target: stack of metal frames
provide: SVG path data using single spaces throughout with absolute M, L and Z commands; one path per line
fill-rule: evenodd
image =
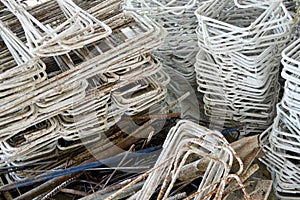
M 272 122 L 275 112 L 275 107 L 277 100 L 279 87 L 278 76 L 280 62 L 281 52 L 285 46 L 290 36 L 292 19 L 286 8 L 281 2 L 271 1 L 242 1 L 242 3 L 232 0 L 219 1 L 211 0 L 202 3 L 195 13 L 198 19 L 199 25 L 197 29 L 198 41 L 200 48 L 195 66 L 197 76 L 198 90 L 204 94 L 203 100 L 205 112 L 212 120 L 222 122 L 216 126 L 235 127 L 239 127 L 242 134 L 259 133 L 266 129 Z
M 161 71 L 161 63 L 148 53 L 161 44 L 166 34 L 162 27 L 145 16 L 130 12 L 123 13 L 119 8 L 121 1 L 117 0 L 105 1 L 82 2 L 77 5 L 68 0 L 50 1 L 26 11 L 18 1 L 3 1 L 1 19 L 6 22 L 1 24 L 1 37 L 5 44 L 1 51 L 0 77 L 1 81 L 1 103 L 0 126 L 1 166 L 24 166 L 57 158 L 58 155 L 63 155 L 86 144 L 102 140 L 98 134 L 115 125 L 123 114 L 133 115 L 137 114 L 164 100 L 166 93 L 167 75 Z M 19 180 L 27 176 L 16 173 L 12 173 L 7 176 L 9 181 Z M 30 48 L 24 44 L 25 40 Z
M 168 34 L 163 45 L 153 52 L 161 61 L 167 70 L 171 70 L 173 69 L 180 73 L 183 77 L 191 83 L 189 84 L 195 85 L 195 74 L 194 69 L 195 57 L 199 49 L 197 45 L 197 38 L 195 30 L 197 26 L 197 21 L 194 12 L 198 6 L 198 2 L 194 0 L 165 1 L 148 0 L 146 1 L 125 0 L 123 7 L 126 10 L 145 14 L 160 24 L 167 30 Z
M 42 23 L 28 12 L 18 1 L 2 0 L 1 2 L 12 12 L 14 13 L 20 22 L 24 30 L 27 41 L 31 51 L 40 56 L 50 56 L 61 55 L 70 52 L 71 50 L 80 48 L 107 36 L 112 32 L 111 28 L 104 23 L 88 13 L 75 4 L 72 0 L 56 0 L 61 12 L 57 19 L 51 23 L 44 24 Z
M 243 171 L 243 163 L 239 157 L 220 132 L 210 130 L 204 127 L 198 125 L 190 121 L 185 120 L 181 120 L 172 128 L 170 130 L 163 146 L 163 149 L 153 169 L 154 169 L 149 175 L 142 189 L 130 198 L 131 200 L 136 199 L 149 199 L 160 185 L 160 189 L 157 199 L 166 199 L 169 197 L 171 190 L 174 186 L 176 180 L 180 179 L 193 168 L 202 167 L 203 172 L 203 176 L 197 192 L 187 199 L 210 199 L 213 195 L 216 200 L 222 198 L 225 187 L 229 180 L 236 180 L 239 184 L 241 183 L 239 176 Z M 239 167 L 234 175 L 230 171 L 234 160 L 237 161 Z M 246 191 L 243 189 L 246 199 L 250 198 Z
M 285 80 L 284 92 L 282 100 L 277 106 L 277 115 L 273 124 L 261 137 L 261 141 L 266 157 L 262 160 L 269 168 L 272 173 L 276 192 L 281 199 L 300 199 L 300 184 L 299 179 L 300 171 L 299 164 L 300 156 L 299 158 L 300 140 L 300 97 L 298 97 L 300 90 L 300 69 L 299 71 L 300 63 L 300 38 L 287 47 L 282 53 L 282 57 L 283 70 L 281 75 Z

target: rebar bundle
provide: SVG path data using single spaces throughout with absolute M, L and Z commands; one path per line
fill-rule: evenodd
M 153 52 L 159 59 L 167 70 L 175 70 L 185 78 L 191 85 L 195 85 L 195 74 L 194 69 L 195 57 L 199 49 L 197 45 L 197 38 L 195 30 L 197 26 L 196 17 L 194 13 L 198 6 L 198 2 L 193 0 L 189 1 L 184 0 L 178 1 L 143 1 L 127 0 L 124 2 L 123 9 L 145 14 L 160 24 L 167 30 L 168 34 L 162 46 Z
M 300 69 L 300 43 L 298 26 L 299 2 L 275 0 L 135 0 L 52 0 L 30 7 L 22 0 L 0 0 L 0 199 L 62 199 L 66 193 L 73 198 L 110 200 L 117 199 L 139 200 L 162 199 L 167 200 L 186 199 L 236 199 L 242 196 L 246 199 L 266 199 L 271 190 L 272 181 L 261 177 L 250 178 L 260 168 L 255 159 L 261 157 L 273 177 L 276 195 L 283 199 L 300 199 L 299 141 L 300 123 Z M 278 103 L 283 85 L 280 81 L 279 72 L 285 81 L 283 99 Z M 199 92 L 197 96 L 193 93 L 196 86 Z M 198 96 L 203 97 L 203 102 L 198 102 Z M 205 111 L 201 114 L 200 107 Z M 260 154 L 262 149 L 265 155 Z
M 79 7 L 71 0 L 56 0 L 65 18 L 65 20 L 61 18 L 56 21 L 55 27 L 51 27 L 50 24 L 43 24 L 28 12 L 25 9 L 21 4 L 14 0 L 10 1 L 2 0 L 1 2 L 12 12 L 14 13 L 20 22 L 23 28 L 31 51 L 40 56 L 50 56 L 61 55 L 67 53 L 73 49 L 77 49 L 83 47 L 83 46 L 96 41 L 109 35 L 112 31 L 109 26 L 94 17 Z
M 238 185 L 241 187 L 246 199 L 250 199 L 249 195 L 245 189 L 243 184 L 239 177 L 244 170 L 244 166 L 243 162 L 239 156 L 226 140 L 220 132 L 210 130 L 204 127 L 198 125 L 190 121 L 184 120 L 180 120 L 175 126 L 171 128 L 163 145 L 163 149 L 160 154 L 153 169 L 149 174 L 142 188 L 135 194 L 130 197 L 129 200 L 140 199 L 150 199 L 150 197 L 157 196 L 157 199 L 166 199 L 171 198 L 170 196 L 172 189 L 174 189 L 176 181 L 188 179 L 189 175 L 195 179 L 201 177 L 201 179 L 197 191 L 186 198 L 187 199 L 207 199 L 211 198 L 216 199 L 221 199 L 223 196 L 227 187 L 231 181 L 237 181 Z M 232 173 L 233 161 L 239 163 L 235 173 Z M 156 190 L 160 188 L 158 193 Z
M 0 79 L 2 83 L 0 93 L 1 97 L 0 131 L 1 167 L 26 166 L 42 162 L 49 162 L 85 145 L 101 141 L 101 134 L 117 123 L 124 114 L 133 115 L 143 112 L 152 106 L 163 101 L 166 95 L 167 74 L 162 75 L 160 62 L 148 53 L 161 44 L 165 36 L 165 31 L 158 25 L 146 16 L 142 17 L 134 13 L 120 11 L 120 1 L 116 0 L 102 2 L 98 1 L 76 5 L 73 1 L 66 0 L 50 1 L 40 6 L 28 11 L 17 1 L 3 1 L 0 7 L 8 9 L 2 12 L 9 12 L 0 17 L 7 23 L 0 23 L 1 37 L 5 44 L 1 49 Z M 7 174 L 7 179 L 11 182 L 35 175 L 31 173 L 13 173 Z M 62 163 L 58 163 L 52 167 L 57 167 Z M 108 6 L 111 12 L 107 12 Z
M 285 79 L 284 92 L 281 102 L 277 106 L 277 115 L 272 126 L 261 136 L 262 146 L 266 156 L 262 161 L 266 164 L 272 173 L 273 176 L 275 189 L 278 197 L 282 199 L 300 199 L 299 177 L 300 169 L 298 164 L 299 162 L 299 141 L 300 128 L 299 130 L 300 99 L 298 95 L 300 81 L 299 80 L 300 73 L 299 69 L 300 63 L 300 40 L 298 39 L 287 47 L 282 53 L 282 57 L 283 70 L 281 75 Z
M 275 112 L 275 106 L 277 102 L 279 86 L 278 79 L 281 52 L 288 41 L 291 31 L 291 25 L 292 19 L 284 5 L 282 3 L 274 1 L 267 2 L 254 1 L 244 2 L 245 6 L 233 0 L 220 1 L 210 0 L 202 3 L 195 13 L 198 19 L 199 25 L 197 29 L 198 41 L 200 48 L 195 66 L 197 76 L 198 90 L 206 95 L 203 97 L 205 113 L 211 118 L 211 123 L 217 122 L 216 127 L 238 127 L 242 134 L 259 133 L 263 131 L 272 123 Z

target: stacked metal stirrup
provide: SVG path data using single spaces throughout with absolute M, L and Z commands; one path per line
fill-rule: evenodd
M 198 90 L 205 94 L 203 98 L 204 104 L 205 114 L 211 118 L 211 123 L 218 122 L 217 127 L 237 127 L 241 129 L 241 134 L 259 133 L 266 129 L 272 122 L 275 111 L 275 107 L 278 95 L 279 85 L 277 80 L 280 62 L 280 53 L 285 46 L 289 38 L 291 22 L 291 17 L 283 4 L 275 1 L 242 1 L 244 4 L 230 0 L 221 1 L 211 0 L 202 3 L 195 13 L 198 19 L 199 25 L 197 29 L 198 41 L 200 48 L 195 66 L 197 76 Z
M 96 41 L 107 36 L 112 32 L 109 26 L 97 19 L 79 7 L 71 0 L 56 0 L 61 10 L 60 16 L 55 17 L 62 17 L 62 13 L 64 18 L 60 18 L 51 24 L 44 24 L 37 19 L 28 12 L 25 9 L 21 4 L 14 0 L 10 1 L 4 0 L 0 1 L 11 11 L 15 14 L 24 29 L 27 41 L 31 50 L 36 54 L 40 56 L 48 56 L 61 55 L 67 53 L 71 50 L 80 48 L 88 44 Z
M 195 31 L 197 25 L 197 21 L 194 12 L 198 6 L 197 1 L 193 0 L 164 1 L 148 0 L 144 1 L 126 0 L 123 6 L 124 10 L 134 11 L 148 15 L 152 19 L 153 19 L 160 24 L 167 30 L 168 34 L 163 45 L 153 52 L 161 61 L 166 70 L 175 70 L 185 78 L 190 84 L 195 85 L 195 73 L 194 69 L 195 57 L 199 49 L 197 45 L 197 37 Z
M 82 27 L 83 33 L 81 39 L 83 46 L 69 47 L 65 49 L 68 54 L 60 55 L 62 51 L 52 52 L 53 43 L 43 43 L 42 48 L 28 48 L 17 38 L 26 39 L 29 34 L 27 29 L 22 29 L 23 22 L 19 22 L 11 13 L 1 16 L 11 30 L 18 35 L 4 32 L 2 37 L 6 44 L 2 51 L 1 72 L 0 76 L 5 86 L 0 93 L 10 101 L 1 101 L 1 128 L 0 132 L 1 162 L 1 167 L 26 166 L 44 162 L 51 162 L 62 155 L 60 162 L 53 164 L 52 168 L 62 167 L 69 152 L 88 143 L 96 142 L 102 139 L 99 134 L 113 125 L 125 114 L 134 115 L 149 108 L 154 104 L 162 101 L 166 94 L 165 82 L 156 78 L 165 76 L 155 74 L 160 73 L 161 65 L 149 52 L 161 44 L 166 32 L 159 26 L 148 18 L 132 13 L 124 13 L 119 10 L 120 0 L 102 2 L 96 1 L 79 4 L 98 20 L 103 20 L 112 31 L 109 35 L 98 36 L 96 27 Z M 65 16 L 59 4 L 51 1 L 25 12 L 17 3 L 18 17 L 31 16 L 27 13 L 32 13 L 38 21 L 47 24 L 55 24 L 57 20 L 64 20 Z M 26 64 L 15 67 L 9 50 L 16 59 L 27 58 L 22 51 L 30 55 L 38 55 L 47 56 L 27 63 L 27 60 L 20 60 Z M 38 172 L 13 172 L 7 175 L 8 182 L 12 182 L 31 176 L 35 176 Z M 13 79 L 19 74 L 23 80 L 24 89 L 20 91 L 12 87 L 18 80 Z M 65 42 L 72 42 L 74 38 L 70 36 L 61 40 Z M 36 167 L 40 170 L 49 170 L 48 165 Z M 76 10 L 72 20 L 82 12 Z M 20 43 L 16 50 L 12 49 L 16 42 Z M 61 41 L 57 41 L 54 45 L 62 45 Z M 3 1 L 10 7 L 12 2 Z M 108 7 L 114 12 L 107 12 Z M 93 43 L 94 37 L 99 37 Z M 31 75 L 30 80 L 24 80 Z M 89 33 L 96 34 L 92 37 Z M 23 75 L 28 71 L 28 76 Z M 9 30 L 2 26 L 3 30 Z
M 273 177 L 275 190 L 277 195 L 281 199 L 300 199 L 300 170 L 299 163 L 300 157 L 299 153 L 300 147 L 300 96 L 299 96 L 300 88 L 300 38 L 287 47 L 282 53 L 282 62 L 283 66 L 282 77 L 285 79 L 284 92 L 281 102 L 277 106 L 277 115 L 273 124 L 261 137 L 262 147 L 266 156 L 262 161 L 266 164 L 272 173 Z
M 10 134 L 11 131 L 17 130 L 21 127 L 30 125 L 36 119 L 37 113 L 35 105 L 19 106 L 14 105 L 20 103 L 29 94 L 35 90 L 36 86 L 46 80 L 47 76 L 45 63 L 31 53 L 22 41 L 15 36 L 11 31 L 4 26 L 3 22 L 0 21 L 1 37 L 6 45 L 6 49 L 2 50 L 0 74 L 1 88 L 0 93 L 1 99 L 0 101 L 2 110 L 0 119 L 1 133 L 2 133 L 0 138 L 3 138 Z M 3 110 L 5 107 L 6 111 Z
M 197 193 L 192 199 L 204 199 L 214 197 L 214 199 L 221 199 L 228 179 L 240 181 L 238 177 L 244 169 L 243 168 L 243 163 L 239 157 L 220 132 L 213 131 L 187 120 L 180 120 L 175 126 L 171 128 L 163 145 L 163 149 L 153 169 L 154 169 L 149 175 L 141 190 L 131 197 L 130 200 L 137 199 L 149 199 L 160 186 L 160 190 L 157 199 L 166 199 L 171 195 L 171 190 L 175 185 L 176 180 L 183 180 L 193 169 L 200 165 L 203 172 L 203 176 L 198 188 Z M 238 162 L 238 169 L 234 175 L 230 172 L 234 160 Z M 245 197 L 250 197 L 245 190 L 243 190 Z

